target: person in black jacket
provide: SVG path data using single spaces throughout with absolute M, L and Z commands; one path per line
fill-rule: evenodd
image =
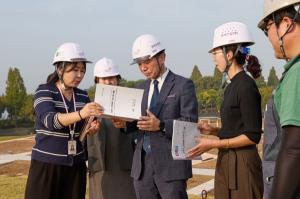
M 204 137 L 197 138 L 198 145 L 189 151 L 189 157 L 193 158 L 213 148 L 218 148 L 219 150 L 215 174 L 215 188 L 214 193 L 216 199 L 262 199 L 263 195 L 263 188 L 261 162 L 256 146 L 260 141 L 262 130 L 261 97 L 255 82 L 254 78 L 259 77 L 261 71 L 258 59 L 254 56 L 249 54 L 249 48 L 245 48 L 254 43 L 246 25 L 239 22 L 230 22 L 222 25 L 215 29 L 213 47 L 209 52 L 212 54 L 215 64 L 219 71 L 223 73 L 222 87 L 225 88 L 221 109 L 221 119 L 222 125 L 221 129 L 211 126 L 206 123 L 200 123 L 199 128 L 202 133 L 216 135 L 221 139 L 215 139 Z

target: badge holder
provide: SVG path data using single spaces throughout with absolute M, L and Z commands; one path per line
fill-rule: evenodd
M 68 141 L 68 155 L 76 155 L 76 150 L 77 152 L 76 147 L 76 140 L 73 139 L 74 131 L 70 131 L 71 136 L 71 140 Z

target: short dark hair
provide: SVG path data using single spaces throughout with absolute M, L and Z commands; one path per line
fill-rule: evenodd
M 289 17 L 289 18 L 294 20 L 294 22 L 300 25 L 300 19 L 299 12 L 297 15 L 298 10 L 295 9 L 294 5 L 290 6 L 286 8 L 279 10 L 274 13 L 275 19 L 274 23 L 278 26 L 284 17 Z M 272 20 L 274 19 L 272 18 L 271 18 Z

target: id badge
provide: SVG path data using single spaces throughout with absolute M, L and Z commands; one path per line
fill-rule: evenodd
M 76 155 L 76 141 L 74 140 L 69 140 L 68 143 L 68 155 Z

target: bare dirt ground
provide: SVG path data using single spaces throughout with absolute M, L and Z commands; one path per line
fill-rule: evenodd
M 214 178 L 213 176 L 199 175 L 193 175 L 193 178 L 189 179 L 187 185 L 187 189 L 189 189 L 199 185 L 200 184 L 204 183 Z
M 12 177 L 19 176 L 21 176 L 28 175 L 28 174 L 30 163 L 29 161 L 23 161 L 19 160 L 6 164 L 0 165 L 0 175 L 4 175 Z
M 29 137 L 31 138 L 26 138 L 18 140 L 16 140 L 4 141 L 0 142 L 0 155 L 3 154 L 13 154 L 27 152 L 31 151 L 32 147 L 34 144 L 34 137 Z M 13 162 L 1 165 L 0 166 L 0 175 L 5 175 L 14 177 L 15 176 L 28 175 L 29 165 L 30 167 L 30 162 L 28 161 L 23 161 L 19 160 Z M 194 175 L 194 177 L 188 181 L 188 188 L 198 185 L 207 181 L 213 178 L 212 176 L 196 175 Z M 208 161 L 203 163 L 197 164 L 196 168 L 214 168 L 215 162 L 214 160 L 210 160 Z M 216 153 L 214 149 L 213 150 L 209 152 Z
M 34 146 L 35 140 L 34 142 L 34 137 L 28 137 L 28 138 L 13 140 L 5 141 L 1 141 L 0 144 L 0 155 L 3 154 L 14 154 L 26 152 L 30 152 L 32 149 L 33 144 Z M 15 177 L 13 176 L 17 176 L 28 175 L 29 165 L 30 165 L 30 161 L 24 161 L 19 160 L 9 163 L 0 165 L 0 175 L 5 175 Z
M 28 137 L 30 138 L 26 138 L 18 140 L 14 140 L 4 141 L 0 142 L 0 154 L 15 154 L 20 153 L 27 152 L 31 151 L 34 144 L 35 143 L 34 138 L 35 137 Z
M 209 160 L 198 164 L 193 165 L 193 168 L 209 169 L 215 169 L 216 164 L 216 160 L 212 159 L 213 160 Z

